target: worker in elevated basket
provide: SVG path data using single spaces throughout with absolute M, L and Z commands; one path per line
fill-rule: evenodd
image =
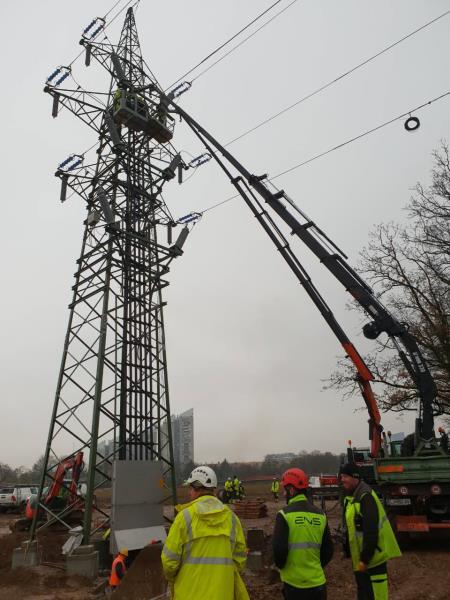
M 249 596 L 239 573 L 246 565 L 246 544 L 241 524 L 237 516 L 214 495 L 217 484 L 216 473 L 209 466 L 199 466 L 193 470 L 185 484 L 189 486 L 189 495 L 192 501 L 182 506 L 171 527 L 162 551 L 162 563 L 165 576 L 169 582 L 174 600 L 249 600 Z
M 309 502 L 305 493 L 309 485 L 309 479 L 303 470 L 296 468 L 291 468 L 283 474 L 281 481 L 288 505 L 277 513 L 273 538 L 273 547 L 274 561 L 280 572 L 280 577 L 284 584 L 283 593 L 285 600 L 326 600 L 327 596 L 326 583 L 323 567 L 327 565 L 333 556 L 333 545 L 326 517 L 322 511 Z
M 351 558 L 357 587 L 357 600 L 388 600 L 388 586 L 387 563 L 388 559 L 400 556 L 401 553 L 394 534 L 381 502 L 375 492 L 362 479 L 358 466 L 353 463 L 348 463 L 341 468 L 341 482 L 346 494 L 344 506 L 347 540 L 344 549 Z

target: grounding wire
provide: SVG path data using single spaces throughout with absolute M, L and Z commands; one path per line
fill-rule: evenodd
M 293 1 L 277 13 L 262 25 L 249 35 L 240 42 L 233 47 L 226 53 L 193 78 L 190 83 L 192 83 L 202 76 L 219 63 L 250 39 L 279 16 L 282 14 L 299 0 L 293 0 Z
M 106 105 L 101 98 L 98 98 L 96 94 L 93 92 L 86 91 L 79 83 L 74 77 L 72 72 L 70 72 L 70 76 L 79 89 L 75 91 L 81 94 L 85 94 L 86 95 L 100 104 L 104 107 L 106 108 Z
M 436 22 L 442 18 L 450 14 L 450 9 L 437 17 L 426 23 L 394 42 L 337 77 L 296 101 L 292 104 L 269 117 L 259 123 L 231 140 L 224 145 L 226 147 L 239 140 L 263 126 L 297 106 L 328 88 L 369 63 L 398 45 Z
M 271 182 L 278 178 L 317 160 L 362 138 L 383 128 L 424 108 L 446 97 L 450 96 L 450 91 L 448 91 L 420 105 L 376 126 L 357 135 L 312 157 L 285 170 L 269 178 L 268 181 Z M 198 212 L 203 214 L 233 200 L 239 196 L 239 193 L 225 199 Z
M 106 20 L 107 16 L 115 9 L 118 4 L 124 0 L 117 0 L 116 2 L 111 8 L 104 16 L 103 18 Z
M 174 82 L 164 91 L 166 91 L 171 88 L 204 63 L 227 45 L 247 29 L 261 18 L 268 12 L 283 0 L 278 0 L 270 6 L 230 38 L 219 46 L 215 50 L 211 52 L 198 63 L 181 76 Z

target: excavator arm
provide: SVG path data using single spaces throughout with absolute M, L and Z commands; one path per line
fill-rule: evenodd
M 333 331 L 356 368 L 358 382 L 369 413 L 370 438 L 372 442 L 372 456 L 378 456 L 381 444 L 381 427 L 379 410 L 370 384 L 373 376 L 322 298 L 290 247 L 288 242 L 266 209 L 267 204 L 290 229 L 291 233 L 299 238 L 351 295 L 371 319 L 363 328 L 364 337 L 375 340 L 383 331 L 391 338 L 418 391 L 421 417 L 418 421 L 416 447 L 420 441 L 428 445 L 434 445 L 434 408 L 437 392 L 435 383 L 417 343 L 404 324 L 399 322 L 378 299 L 368 285 L 347 262 L 347 257 L 326 235 L 320 228 L 301 211 L 283 190 L 270 190 L 267 175 L 257 176 L 252 174 L 223 146 L 171 98 L 167 96 L 167 103 L 171 105 L 174 112 L 184 119 L 228 177 L 280 252 Z M 232 175 L 229 165 L 235 168 L 239 175 Z
M 77 487 L 80 475 L 83 469 L 84 464 L 83 459 L 83 452 L 78 452 L 76 455 L 70 456 L 60 461 L 56 468 L 52 483 L 49 488 L 44 500 L 44 505 L 49 505 L 53 499 L 58 496 L 62 487 L 64 487 L 64 479 L 67 472 L 71 469 L 71 481 L 68 489 L 69 493 L 69 502 L 71 503 L 75 502 L 77 495 Z

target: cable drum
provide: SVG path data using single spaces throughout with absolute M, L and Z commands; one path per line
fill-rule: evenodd
M 411 116 L 405 121 L 404 126 L 404 128 L 409 132 L 417 130 L 420 126 L 420 120 L 416 117 L 411 117 Z

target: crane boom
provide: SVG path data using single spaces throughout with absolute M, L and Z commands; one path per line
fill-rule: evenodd
M 371 388 L 372 374 L 334 317 L 328 306 L 317 290 L 274 221 L 258 200 L 257 195 L 285 222 L 294 234 L 304 243 L 351 295 L 372 320 L 363 327 L 363 334 L 370 339 L 376 339 L 383 331 L 392 339 L 402 361 L 417 389 L 420 401 L 421 417 L 417 423 L 417 446 L 420 441 L 429 446 L 434 444 L 434 405 L 437 393 L 436 385 L 416 340 L 405 325 L 396 319 L 380 301 L 367 284 L 346 261 L 346 257 L 313 222 L 299 211 L 305 219 L 302 223 L 291 210 L 295 205 L 283 190 L 272 192 L 267 185 L 267 175 L 257 176 L 251 173 L 224 147 L 207 131 L 167 95 L 167 100 L 174 112 L 184 119 L 227 175 L 285 259 L 339 340 L 357 369 L 359 385 L 369 412 L 370 433 L 373 455 L 378 454 L 381 431 L 379 411 Z M 237 170 L 239 176 L 235 178 L 218 154 Z

